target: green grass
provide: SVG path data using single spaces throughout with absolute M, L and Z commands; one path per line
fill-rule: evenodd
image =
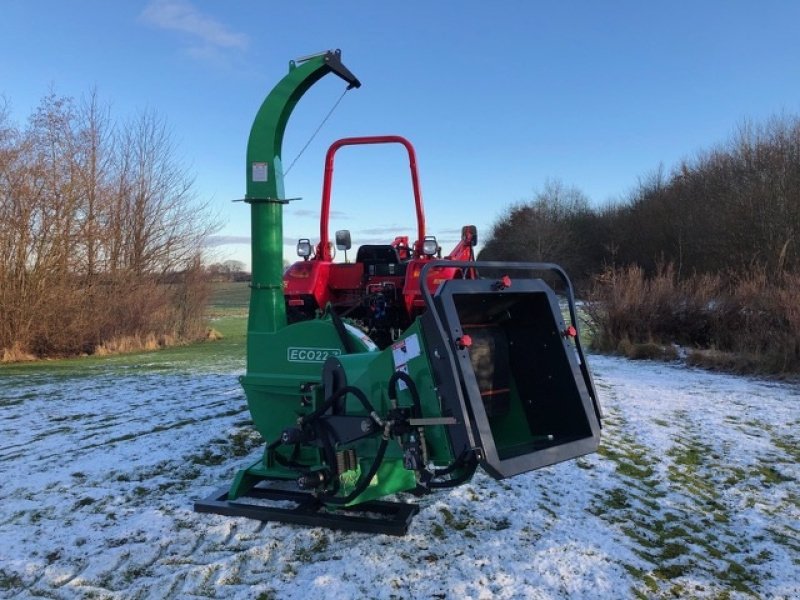
M 244 311 L 245 314 L 249 307 L 250 288 L 248 282 L 238 282 L 234 283 L 217 283 L 213 285 L 209 306 L 214 311 L 229 313 L 237 311 Z
M 13 573 L 10 574 L 5 572 L 4 570 L 0 570 L 0 589 L 21 589 L 23 583 L 21 579 L 17 574 Z

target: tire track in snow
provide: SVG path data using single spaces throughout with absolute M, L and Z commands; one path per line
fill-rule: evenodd
M 733 592 L 756 598 L 774 574 L 763 566 L 774 558 L 765 545 L 752 540 L 750 520 L 739 513 L 735 504 L 724 492 L 729 487 L 739 487 L 742 483 L 735 465 L 743 449 L 733 445 L 743 439 L 724 427 L 730 411 L 749 410 L 749 405 L 738 396 L 726 398 L 729 402 L 706 403 L 703 391 L 709 387 L 701 385 L 685 393 L 685 402 L 667 402 L 653 408 L 654 415 L 645 426 L 628 418 L 626 389 L 615 389 L 616 401 L 606 422 L 602 454 L 617 464 L 617 470 L 624 485 L 598 497 L 598 505 L 604 509 L 604 518 L 614 523 L 640 547 L 636 554 L 649 563 L 646 567 L 633 564 L 628 567 L 643 582 L 633 590 L 643 597 L 670 597 L 676 595 L 712 595 Z M 775 455 L 762 442 L 761 435 L 747 434 L 756 440 L 745 450 L 753 452 L 756 462 L 771 461 Z M 674 387 L 667 371 L 661 384 L 667 394 Z M 653 425 L 663 430 L 654 435 Z M 701 379 L 714 377 L 703 372 Z

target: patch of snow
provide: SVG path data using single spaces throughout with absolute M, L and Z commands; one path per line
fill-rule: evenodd
M 417 500 L 421 508 L 405 538 L 340 532 L 193 513 L 192 502 L 229 483 L 237 470 L 255 460 L 262 449 L 253 442 L 248 455 L 234 456 L 231 437 L 250 439 L 249 413 L 232 364 L 219 369 L 118 369 L 81 375 L 30 375 L 0 379 L 0 597 L 119 598 L 141 597 L 296 598 L 626 598 L 637 592 L 647 597 L 712 596 L 800 598 L 800 472 L 797 449 L 800 445 L 800 391 L 797 386 L 705 372 L 673 364 L 633 362 L 611 357 L 589 356 L 605 415 L 601 453 L 498 482 L 480 472 L 466 485 Z

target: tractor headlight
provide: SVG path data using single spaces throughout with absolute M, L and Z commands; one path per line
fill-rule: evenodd
M 423 241 L 422 247 L 422 251 L 424 255 L 428 256 L 432 256 L 438 253 L 439 247 L 438 243 L 435 236 L 426 236 Z
M 311 255 L 312 251 L 312 246 L 309 239 L 304 238 L 297 241 L 297 255 L 300 257 L 307 258 Z

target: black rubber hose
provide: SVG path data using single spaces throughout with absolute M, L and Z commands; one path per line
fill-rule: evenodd
M 321 442 L 324 455 L 333 476 L 331 481 L 333 489 L 323 496 L 326 502 L 334 504 L 346 504 L 353 500 L 365 490 L 381 465 L 389 440 L 383 439 L 369 471 L 360 481 L 355 490 L 343 498 L 331 497 L 336 494 L 340 486 L 339 475 L 336 469 L 336 451 L 330 437 L 332 433 L 327 423 L 319 418 L 340 398 L 349 393 L 357 397 L 365 410 L 372 416 L 376 414 L 373 406 L 365 394 L 361 389 L 351 386 L 345 386 L 332 394 L 321 406 L 311 413 L 302 417 L 303 422 L 311 424 L 317 437 Z M 296 470 L 302 474 L 309 472 L 310 467 L 285 458 L 273 450 L 282 444 L 280 437 L 267 446 L 267 450 L 272 453 L 276 461 L 283 466 Z M 293 455 L 297 453 L 297 446 Z
M 462 466 L 466 463 L 460 457 L 452 463 L 446 467 L 441 469 L 434 469 L 433 473 L 434 477 L 441 477 L 449 474 Z
M 431 480 L 428 484 L 430 488 L 441 489 L 455 487 L 464 483 L 472 477 L 477 469 L 478 461 L 473 458 L 470 464 L 460 458 L 446 469 L 435 472 L 435 476 L 440 476 L 453 471 L 460 466 L 466 466 L 467 470 L 462 474 L 456 477 L 443 481 L 437 481 Z M 456 466 L 460 461 L 461 465 Z
M 320 497 L 324 502 L 340 505 L 349 503 L 365 491 L 382 463 L 388 444 L 388 440 L 383 438 L 367 474 L 361 477 L 359 482 L 351 493 L 341 498 L 334 497 L 340 487 L 339 474 L 336 468 L 336 454 L 333 442 L 331 440 L 331 430 L 326 422 L 318 419 L 313 424 L 317 435 L 322 444 L 326 461 L 332 474 L 332 489 Z M 336 393 L 330 398 L 335 401 Z M 353 388 L 362 394 L 361 390 Z M 348 388 L 342 388 L 341 392 Z
M 467 464 L 469 459 L 472 455 L 472 451 L 466 450 L 460 454 L 458 458 L 452 463 L 446 467 L 441 469 L 435 469 L 433 473 L 434 477 L 439 477 L 447 475 L 459 468 L 460 468 Z M 477 462 L 472 458 L 472 459 L 477 466 Z
M 326 496 L 323 497 L 323 501 L 330 504 L 342 505 L 347 504 L 356 498 L 364 492 L 374 477 L 383 460 L 388 444 L 388 440 L 383 437 L 377 453 L 367 474 L 362 476 L 359 482 L 353 491 L 346 496 L 341 498 Z M 338 478 L 337 476 L 336 488 L 338 491 Z
M 417 387 L 413 379 L 408 374 L 401 371 L 395 371 L 390 378 L 388 384 L 388 395 L 391 400 L 396 400 L 397 396 L 397 385 L 398 381 L 403 381 L 407 386 L 411 395 L 414 406 L 414 411 L 412 416 L 415 418 L 422 418 L 422 414 L 421 403 Z
M 299 444 L 295 444 L 295 447 L 290 458 L 285 458 L 277 452 L 273 452 L 272 455 L 277 463 L 286 468 L 292 469 L 302 474 L 308 473 L 311 469 L 311 465 L 306 465 L 296 462 L 296 458 L 299 452 Z
M 312 422 L 318 418 L 329 409 L 331 408 L 336 401 L 348 393 L 352 394 L 358 398 L 367 413 L 371 415 L 376 411 L 364 392 L 360 389 L 353 386 L 345 386 L 335 392 L 318 408 L 314 411 L 302 417 L 302 422 L 307 423 Z
M 286 468 L 290 468 L 302 473 L 306 473 L 310 470 L 310 466 L 297 463 L 295 459 L 299 453 L 300 445 L 295 443 L 291 456 L 288 459 L 279 454 L 276 450 L 279 446 L 284 445 L 281 436 L 278 439 L 268 444 L 266 449 L 268 454 L 272 456 L 278 464 Z
M 325 502 L 336 504 L 347 504 L 363 492 L 377 472 L 383 460 L 389 440 L 383 439 L 368 474 L 362 478 L 352 493 L 343 498 L 330 497 L 338 492 L 340 486 L 338 473 L 336 469 L 336 452 L 330 437 L 331 433 L 329 426 L 320 418 L 339 399 L 349 393 L 357 397 L 365 410 L 372 416 L 376 414 L 373 406 L 363 391 L 353 386 L 345 386 L 334 392 L 319 408 L 301 418 L 304 423 L 310 423 L 314 428 L 317 437 L 321 442 L 326 461 L 333 475 L 332 480 L 333 489 L 323 496 Z M 280 457 L 275 453 L 276 459 L 282 465 L 297 469 L 304 466 Z M 268 450 L 273 450 L 281 443 L 280 438 L 268 446 Z
M 429 487 L 435 489 L 444 489 L 459 486 L 472 478 L 477 468 L 477 463 L 474 463 L 463 475 L 443 481 L 435 481 L 433 480 L 428 483 Z
M 346 354 L 351 354 L 356 352 L 356 349 L 351 339 L 348 334 L 341 318 L 336 312 L 330 304 L 329 304 L 327 308 L 329 314 L 330 314 L 332 322 Z
M 330 472 L 332 475 L 331 481 L 333 488 L 327 493 L 332 495 L 337 493 L 340 486 L 339 475 L 337 468 L 337 464 L 335 447 L 330 438 L 331 430 L 328 424 L 322 420 L 318 420 L 313 423 L 314 429 L 318 439 L 322 442 L 322 447 L 325 459 L 329 467 Z

